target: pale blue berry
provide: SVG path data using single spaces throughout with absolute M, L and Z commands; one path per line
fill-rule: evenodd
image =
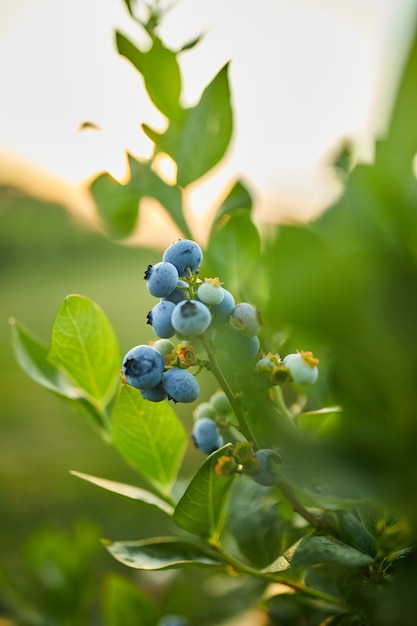
M 228 321 L 230 316 L 235 308 L 235 300 L 231 292 L 227 290 L 222 287 L 223 294 L 223 298 L 221 302 L 217 305 L 213 305 L 210 310 L 213 318 L 212 324 L 216 325 L 220 323 Z
M 236 305 L 230 317 L 230 322 L 234 329 L 238 330 L 244 337 L 252 337 L 260 332 L 260 318 L 259 313 L 255 307 L 248 303 L 244 302 Z
M 182 335 L 191 337 L 202 334 L 208 327 L 211 321 L 211 314 L 209 309 L 204 303 L 194 300 L 187 300 L 176 305 L 172 313 L 171 322 L 176 332 Z
M 161 381 L 164 369 L 164 360 L 161 354 L 151 346 L 147 345 L 138 345 L 128 351 L 123 360 L 122 367 L 122 371 L 127 384 L 140 389 L 147 389 L 157 386 Z

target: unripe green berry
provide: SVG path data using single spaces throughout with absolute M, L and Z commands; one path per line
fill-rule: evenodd
M 197 291 L 197 295 L 198 299 L 204 303 L 209 306 L 217 305 L 221 303 L 224 297 L 224 292 L 221 286 L 221 281 L 217 278 L 206 278 L 204 283 L 200 285 Z
M 224 391 L 219 390 L 211 395 L 209 403 L 217 413 L 224 414 L 230 413 L 232 410 L 231 404 Z

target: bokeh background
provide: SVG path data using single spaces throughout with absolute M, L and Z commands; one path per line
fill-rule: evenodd
M 136 576 L 119 568 L 98 544 L 99 537 L 130 539 L 169 530 L 158 512 L 85 484 L 69 474 L 70 469 L 137 484 L 141 482 L 110 447 L 106 446 L 83 419 L 25 377 L 13 357 L 8 320 L 12 315 L 47 341 L 61 300 L 70 293 L 86 294 L 103 308 L 116 330 L 122 354 L 133 345 L 152 338 L 144 319 L 151 305 L 141 283 L 145 266 L 160 259 L 160 249 L 176 235 L 154 206 L 148 208 L 135 236 L 125 246 L 110 241 L 101 233 L 87 189 L 87 180 L 103 169 L 122 179 L 125 172 L 125 150 L 144 157 L 151 149 L 138 127 L 144 121 L 156 126 L 164 123 L 147 100 L 139 78 L 116 53 L 113 34 L 116 27 L 140 41 L 143 34 L 130 22 L 122 0 L 90 0 L 56 3 L 49 0 L 20 0 L 14 3 L 0 2 L 0 71 L 2 90 L 0 109 L 0 311 L 0 432 L 0 624 L 7 623 L 12 607 L 20 607 L 22 624 L 100 624 L 100 590 L 108 573 Z M 222 167 L 189 190 L 190 220 L 197 238 L 204 243 L 212 205 L 234 175 L 244 175 L 255 195 L 258 224 L 287 219 L 307 219 L 322 211 L 341 189 L 329 169 L 332 152 L 346 136 L 352 140 L 356 159 L 371 159 L 373 140 L 383 132 L 410 37 L 417 3 L 371 0 L 330 2 L 325 0 L 198 2 L 179 0 L 167 14 L 160 34 L 171 45 L 179 45 L 204 32 L 200 45 L 182 58 L 188 102 L 193 102 L 221 65 L 231 58 L 231 81 L 236 119 L 235 139 Z M 155 584 L 167 609 L 176 610 L 175 589 L 159 577 Z M 198 574 L 175 583 L 199 585 Z M 190 408 L 181 409 L 185 424 L 191 424 Z M 196 453 L 190 446 L 186 462 L 192 463 Z M 87 120 L 97 125 L 80 130 Z

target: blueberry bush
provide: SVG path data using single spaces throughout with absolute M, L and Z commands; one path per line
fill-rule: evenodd
M 107 624 L 221 624 L 240 611 L 255 606 L 264 616 L 262 623 L 274 625 L 413 625 L 417 622 L 416 587 L 417 479 L 416 358 L 417 282 L 417 186 L 412 163 L 417 150 L 417 42 L 411 45 L 384 139 L 376 143 L 373 164 L 354 164 L 342 150 L 334 165 L 344 184 L 339 199 L 312 223 L 271 227 L 265 237 L 254 223 L 252 194 L 242 180 L 233 180 L 214 216 L 206 247 L 194 239 L 183 209 L 186 189 L 221 161 L 232 138 L 233 122 L 227 64 L 212 79 L 194 106 L 183 107 L 180 59 L 198 44 L 198 38 L 177 50 L 170 49 L 158 35 L 162 14 L 155 3 L 144 20 L 135 16 L 132 3 L 125 1 L 133 21 L 148 34 L 149 48 L 142 50 L 122 33 L 116 33 L 117 50 L 136 68 L 155 107 L 167 118 L 166 128 L 162 131 L 141 125 L 155 147 L 150 160 L 129 157 L 130 179 L 123 185 L 104 172 L 91 183 L 91 191 L 109 237 L 122 241 L 137 225 L 139 200 L 148 196 L 158 201 L 183 234 L 162 252 L 159 261 L 139 269 L 144 279 L 139 285 L 132 270 L 132 299 L 141 299 L 141 289 L 156 299 L 140 330 L 132 327 L 132 348 L 122 356 L 114 330 L 102 309 L 88 297 L 74 294 L 65 298 L 56 316 L 48 346 L 16 320 L 11 321 L 16 358 L 27 375 L 85 416 L 107 444 L 111 444 L 146 484 L 146 488 L 76 472 L 78 478 L 155 508 L 170 520 L 171 535 L 102 540 L 106 550 L 125 567 L 145 571 L 200 569 L 205 586 L 220 580 L 216 616 L 160 615 L 149 597 L 118 578 L 108 588 L 104 604 Z M 176 182 L 167 184 L 154 167 L 158 154 L 167 154 L 176 165 Z M 198 383 L 202 376 L 213 380 L 216 388 L 205 395 L 207 385 Z M 185 427 L 182 410 L 190 411 L 192 430 Z M 147 341 L 135 346 L 137 332 L 149 333 Z M 183 463 L 190 448 L 197 465 Z M 240 588 L 239 605 L 230 599 Z

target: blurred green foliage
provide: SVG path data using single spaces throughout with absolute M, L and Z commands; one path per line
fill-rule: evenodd
M 321 359 L 320 379 L 308 399 L 292 387 L 273 400 L 254 384 L 252 371 L 243 363 L 219 359 L 232 388 L 243 399 L 241 411 L 259 443 L 282 451 L 284 463 L 275 470 L 282 498 L 269 499 L 270 493 L 214 472 L 218 451 L 202 463 L 192 453 L 183 470 L 199 468 L 189 482 L 181 475 L 177 484 L 180 495 L 163 492 L 178 468 L 178 457 L 171 458 L 167 480 L 155 455 L 144 468 L 147 452 L 133 414 L 144 418 L 144 402 L 138 397 L 122 406 L 131 391 L 124 389 L 113 402 L 106 375 L 116 370 L 115 344 L 112 339 L 112 359 L 95 364 L 101 382 L 98 395 L 54 345 L 63 325 L 69 301 L 76 305 L 77 330 L 87 342 L 94 301 L 108 316 L 123 351 L 148 338 L 143 321 L 150 306 L 147 297 L 131 298 L 137 276 L 159 256 L 150 250 L 134 250 L 113 244 L 95 233 L 82 231 L 57 207 L 43 207 L 3 190 L 1 254 L 6 311 L 23 320 L 42 337 L 48 336 L 57 302 L 72 293 L 86 293 L 92 300 L 68 299 L 56 317 L 51 340 L 55 361 L 93 401 L 107 398 L 98 409 L 104 417 L 112 408 L 119 421 L 112 434 L 118 450 L 165 499 L 165 506 L 146 494 L 136 516 L 124 502 L 109 515 L 107 500 L 123 492 L 102 482 L 111 495 L 80 484 L 64 473 L 79 460 L 91 483 L 101 484 L 96 475 L 138 483 L 128 468 L 120 467 L 112 449 L 92 436 L 66 406 L 45 398 L 33 387 L 26 393 L 4 336 L 1 365 L 6 394 L 0 495 L 5 503 L 1 609 L 18 624 L 80 624 L 89 610 L 110 626 L 127 622 L 141 613 L 143 626 L 152 625 L 162 612 L 184 613 L 195 625 L 218 623 L 261 597 L 269 582 L 284 581 L 297 592 L 265 601 L 271 624 L 314 625 L 323 623 L 374 626 L 412 626 L 416 623 L 417 455 L 415 338 L 417 314 L 417 183 L 413 166 L 416 152 L 417 38 L 410 50 L 386 137 L 376 144 L 374 163 L 351 168 L 343 153 L 334 166 L 343 168 L 345 189 L 333 206 L 311 224 L 279 226 L 262 240 L 252 218 L 250 191 L 236 181 L 218 208 L 205 255 L 204 273 L 220 276 L 237 297 L 255 302 L 265 319 L 260 339 L 265 350 L 287 353 L 309 346 Z M 146 194 L 158 199 L 185 234 L 189 233 L 182 211 L 183 188 L 209 171 L 225 154 L 233 128 L 226 65 L 208 85 L 195 108 L 181 107 L 181 80 L 177 58 L 181 51 L 168 50 L 155 33 L 160 14 L 152 14 L 143 26 L 152 40 L 148 52 L 141 51 L 118 32 L 118 49 L 141 73 L 153 102 L 169 120 L 163 134 L 142 126 L 155 143 L 155 153 L 166 152 L 178 165 L 176 184 L 165 185 L 151 169 L 152 162 L 130 160 L 131 180 L 123 186 L 104 173 L 93 182 L 91 189 L 111 236 L 124 236 L 135 226 L 139 199 Z M 100 521 L 103 536 L 128 535 L 127 540 L 105 542 L 110 553 L 133 569 L 130 581 L 113 574 L 105 579 L 105 596 L 100 611 L 95 608 L 95 575 L 105 578 L 93 545 L 98 529 L 76 525 L 72 536 L 40 529 L 33 537 L 28 528 L 49 522 L 51 517 L 67 530 L 82 516 Z M 164 586 L 156 571 L 181 567 L 205 566 L 210 573 L 175 576 Z M 160 441 L 165 444 L 177 427 L 165 407 L 155 409 L 154 418 L 166 427 Z M 296 418 L 296 436 L 283 402 L 307 402 Z M 204 580 L 206 593 L 217 599 L 202 618 L 199 585 Z M 294 546 L 284 579 L 277 559 L 290 546 Z M 20 554 L 25 572 L 21 578 L 14 548 L 24 540 L 27 547 Z M 238 581 L 224 577 L 228 570 L 249 576 Z M 246 504 L 253 519 L 245 525 L 241 513 Z M 156 533 L 178 533 L 169 539 L 146 538 Z M 294 510 L 308 523 L 297 526 Z M 185 435 L 178 429 L 179 456 Z M 225 511 L 229 489 L 233 509 Z M 153 432 L 148 443 L 157 444 L 158 432 Z M 184 530 L 195 535 L 192 542 L 182 536 Z M 162 73 L 158 77 L 151 72 L 155 62 Z M 190 414 L 178 412 L 189 427 Z M 144 503 L 157 505 L 143 514 Z M 168 92 L 161 75 L 174 87 Z M 319 519 L 308 509 L 321 510 Z M 132 2 L 125 3 L 133 16 Z

